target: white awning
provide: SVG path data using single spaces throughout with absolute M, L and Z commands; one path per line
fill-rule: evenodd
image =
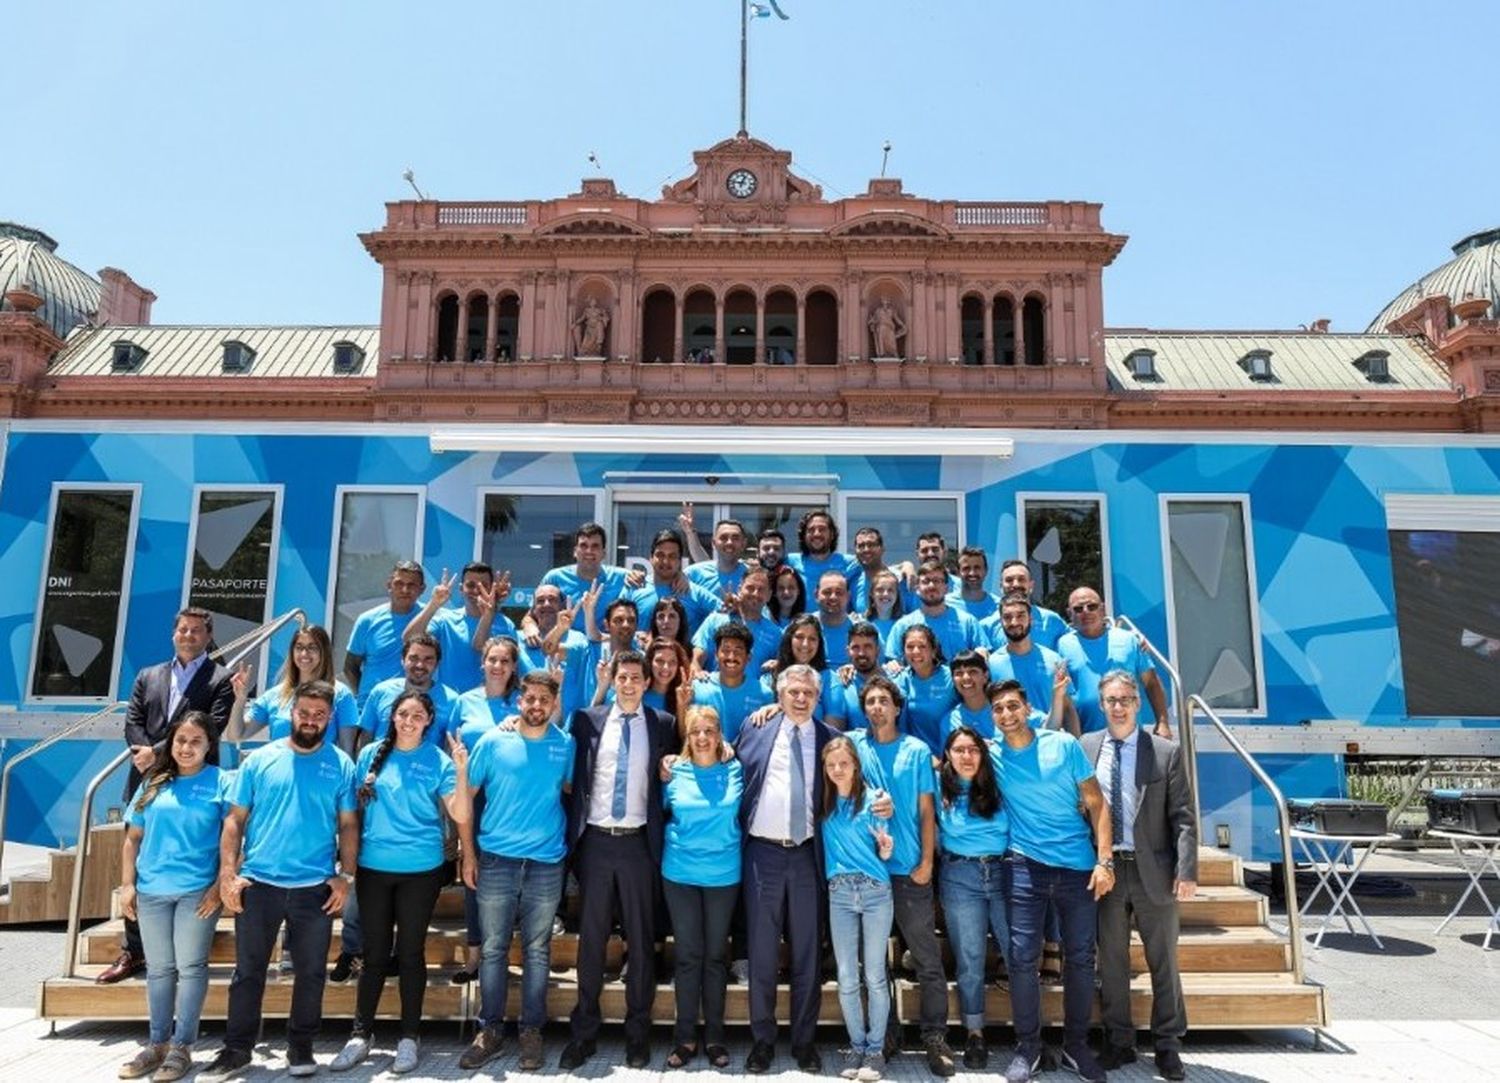
M 654 454 L 747 454 L 841 456 L 973 456 L 1008 460 L 1014 453 L 1014 438 L 1005 431 L 985 429 L 897 429 L 866 427 L 809 427 L 587 425 L 542 423 L 515 425 L 477 425 L 434 428 L 429 437 L 432 452 L 522 452 L 609 453 L 649 451 Z

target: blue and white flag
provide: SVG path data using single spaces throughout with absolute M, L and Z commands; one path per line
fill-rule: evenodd
M 774 12 L 781 20 L 786 20 L 790 17 L 784 13 L 775 0 L 766 0 L 766 3 L 749 3 L 750 14 L 756 18 L 767 18 Z

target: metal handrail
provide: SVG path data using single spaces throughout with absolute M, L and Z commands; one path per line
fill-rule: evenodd
M 1114 624 L 1136 635 L 1146 650 L 1167 674 L 1174 690 L 1174 700 L 1178 716 L 1178 737 L 1189 778 L 1195 820 L 1202 838 L 1202 822 L 1199 792 L 1193 710 L 1180 673 L 1165 654 L 1153 644 L 1134 622 L 1124 615 L 1114 616 Z
M 63 976 L 70 979 L 76 975 L 78 938 L 80 931 L 82 898 L 86 861 L 89 849 L 89 839 L 93 802 L 99 788 L 105 780 L 131 757 L 131 749 L 127 747 L 115 756 L 90 782 L 84 794 L 80 814 L 78 839 L 70 895 Z
M 20 752 L 8 761 L 0 772 L 0 866 L 2 868 L 11 774 L 17 766 L 74 733 L 126 706 L 125 701 L 117 701 L 60 729 Z
M 260 647 L 291 620 L 296 619 L 300 629 L 306 627 L 307 619 L 304 609 L 296 607 L 284 614 L 267 622 L 216 648 L 210 655 L 210 659 L 232 669 Z M 229 657 L 230 653 L 238 651 Z
M 1201 696 L 1195 694 L 1190 697 L 1190 708 L 1195 707 L 1218 731 L 1223 739 L 1269 792 L 1275 804 L 1278 816 L 1282 855 L 1285 901 L 1292 968 L 1295 980 L 1300 983 L 1304 976 L 1300 913 L 1297 897 L 1295 864 L 1292 849 L 1291 824 L 1287 802 L 1279 788 L 1260 764 L 1245 748 Z

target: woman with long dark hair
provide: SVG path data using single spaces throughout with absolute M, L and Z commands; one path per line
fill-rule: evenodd
M 821 721 L 828 712 L 827 708 L 832 701 L 832 683 L 837 677 L 828 668 L 822 629 L 816 617 L 811 614 L 802 614 L 792 618 L 783 632 L 775 662 L 761 677 L 762 692 L 769 705 L 755 714 L 762 721 L 776 712 L 776 681 L 779 674 L 793 664 L 805 664 L 818 672 L 822 685 L 822 690 L 814 710 L 814 718 Z
M 693 695 L 689 675 L 690 661 L 688 651 L 678 641 L 657 638 L 646 648 L 645 657 L 648 685 L 642 699 L 643 704 L 681 719 Z
M 370 1051 L 374 1017 L 386 976 L 382 962 L 391 956 L 392 928 L 399 965 L 401 1032 L 392 1072 L 410 1072 L 417 1066 L 419 1034 L 427 979 L 424 951 L 427 930 L 444 878 L 444 813 L 457 824 L 467 822 L 472 812 L 467 776 L 468 752 L 456 734 L 449 734 L 447 753 L 424 739 L 436 711 L 428 694 L 407 690 L 396 696 L 384 737 L 361 750 L 356 771 L 362 820 L 358 870 L 355 883 L 369 964 L 360 973 L 352 1037 L 330 1067 L 345 1071 L 362 1061 Z
M 691 652 L 691 636 L 692 630 L 688 613 L 681 600 L 673 594 L 658 599 L 650 617 L 650 627 L 639 631 L 637 635 L 643 648 L 656 639 L 666 639 L 679 644 L 687 651 Z
M 970 1069 L 986 1068 L 988 1055 L 984 1034 L 986 935 L 993 935 L 1002 961 L 1008 954 L 1009 932 L 1007 903 L 1009 824 L 986 741 L 971 726 L 958 725 L 947 735 L 939 777 L 940 797 L 937 816 L 943 860 L 939 886 L 948 936 L 956 961 L 956 981 L 963 1024 L 968 1033 L 963 1062 Z
M 789 565 L 782 565 L 776 572 L 771 584 L 771 595 L 768 608 L 772 618 L 784 626 L 793 618 L 806 612 L 807 602 L 806 587 L 801 573 Z
M 153 766 L 127 808 L 119 900 L 124 915 L 139 922 L 147 962 L 148 1044 L 137 1056 L 118 1071 L 121 1079 L 179 1080 L 192 1069 L 191 1055 L 208 986 L 208 956 L 219 912 L 218 849 L 221 824 L 230 804 L 229 775 L 207 761 L 218 758 L 216 728 L 205 712 L 187 711 L 169 727 Z
M 881 569 L 871 575 L 868 588 L 869 600 L 864 616 L 880 631 L 882 645 L 886 641 L 896 621 L 906 612 L 901 581 L 895 573 L 888 569 Z

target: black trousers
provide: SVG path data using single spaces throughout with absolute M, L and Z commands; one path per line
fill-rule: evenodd
M 581 904 L 577 964 L 578 1000 L 570 1018 L 574 1040 L 589 1041 L 596 1039 L 602 1025 L 600 1007 L 607 943 L 617 914 L 624 933 L 629 956 L 626 980 L 626 1008 L 625 1035 L 628 1042 L 644 1042 L 648 1039 L 655 991 L 654 955 L 655 939 L 654 911 L 656 888 L 657 863 L 652 859 L 643 830 L 629 835 L 613 835 L 599 828 L 587 827 L 574 854 Z
M 286 948 L 293 954 L 294 978 L 291 1005 L 286 1031 L 289 1047 L 309 1051 L 320 1030 L 332 917 L 321 910 L 331 891 L 326 884 L 290 889 L 252 881 L 243 891 L 243 911 L 235 917 L 236 939 L 236 965 L 229 987 L 225 1048 L 250 1053 L 260 1029 L 264 990 L 270 956 L 282 924 L 286 925 Z
M 677 883 L 663 878 L 663 891 L 672 922 L 674 951 L 674 986 L 676 1005 L 674 1042 L 693 1046 L 696 1042 L 700 1005 L 705 1029 L 705 1042 L 710 1045 L 725 1043 L 724 1017 L 727 977 L 725 951 L 730 922 L 740 895 L 739 886 L 705 887 Z
M 948 1022 L 948 989 L 940 948 L 935 931 L 934 886 L 932 880 L 925 884 L 916 884 L 906 875 L 891 875 L 895 922 L 907 947 L 911 951 L 919 985 L 921 1030 L 924 1038 L 944 1035 Z
M 399 965 L 399 985 L 402 1037 L 419 1039 L 426 985 L 425 939 L 438 895 L 446 881 L 444 865 L 423 872 L 395 873 L 359 867 L 355 884 L 363 929 L 365 963 L 358 984 L 354 1033 L 369 1036 L 386 978 L 385 968 L 394 938 Z
M 813 1044 L 821 999 L 819 947 L 825 909 L 826 883 L 812 842 L 789 849 L 751 837 L 745 845 L 742 889 L 747 917 L 750 977 L 749 994 L 752 1035 L 756 1042 L 774 1043 L 777 1030 L 776 1005 L 780 944 L 784 932 L 790 949 L 791 978 L 791 1005 L 790 1034 L 793 1047 Z

